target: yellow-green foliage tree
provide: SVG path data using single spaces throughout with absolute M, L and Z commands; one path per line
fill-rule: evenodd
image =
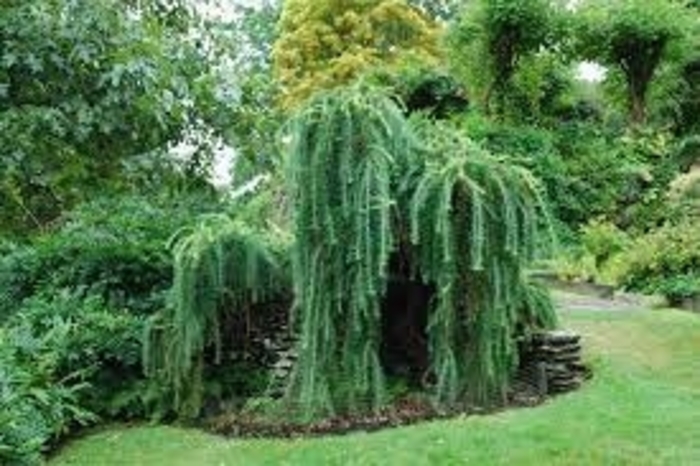
M 308 98 L 313 92 L 345 84 L 372 69 L 395 70 L 409 63 L 434 64 L 439 54 L 438 47 L 440 28 L 422 13 L 402 0 L 289 0 L 285 2 L 279 26 L 280 37 L 275 44 L 273 54 L 275 75 L 281 87 L 281 106 L 291 108 Z

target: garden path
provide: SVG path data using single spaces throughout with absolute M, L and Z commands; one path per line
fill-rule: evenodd
M 629 294 L 617 294 L 611 299 L 582 294 L 578 294 L 556 290 L 552 290 L 552 295 L 558 310 L 569 311 L 594 311 L 605 312 L 628 311 L 636 311 L 650 307 L 649 298 L 637 295 Z

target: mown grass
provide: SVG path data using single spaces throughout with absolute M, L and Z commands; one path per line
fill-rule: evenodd
M 582 390 L 554 399 L 539 407 L 429 423 L 374 433 L 289 441 L 224 439 L 197 431 L 170 427 L 114 428 L 72 443 L 49 463 L 53 466 L 84 465 L 215 466 L 248 465 L 584 465 L 700 465 L 700 317 L 675 310 L 630 312 L 581 312 L 564 314 L 564 325 L 584 333 L 587 358 L 594 365 L 595 377 Z

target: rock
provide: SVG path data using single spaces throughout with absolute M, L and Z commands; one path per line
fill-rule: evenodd
M 572 343 L 574 344 L 579 343 L 581 336 L 573 332 L 564 330 L 558 330 L 556 331 L 542 332 L 533 335 L 533 343 L 541 345 L 546 344 L 555 345 L 568 344 Z
M 580 335 L 570 331 L 560 330 L 559 331 L 543 332 L 534 335 L 529 345 L 524 345 L 521 354 L 521 363 L 518 378 L 536 388 L 538 393 L 542 395 L 566 392 L 578 388 L 584 379 L 590 377 L 590 370 L 581 362 L 581 352 Z

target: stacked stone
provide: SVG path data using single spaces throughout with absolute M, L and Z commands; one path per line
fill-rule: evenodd
M 519 376 L 521 380 L 527 380 L 531 386 L 536 387 L 538 394 L 542 396 L 567 392 L 579 388 L 583 381 L 590 376 L 590 372 L 582 362 L 581 353 L 580 335 L 569 331 L 559 330 L 539 333 L 533 336 L 529 346 L 521 355 L 521 367 Z
M 286 327 L 266 341 L 267 348 L 274 356 L 274 361 L 271 365 L 270 370 L 270 379 L 267 390 L 267 396 L 274 398 L 278 398 L 282 397 L 292 370 L 297 358 L 295 340 Z
M 232 337 L 231 360 L 250 363 L 257 369 L 265 369 L 269 375 L 266 395 L 272 398 L 279 398 L 283 393 L 293 366 L 296 360 L 295 340 L 289 326 L 289 309 L 291 305 L 289 300 L 280 299 L 255 306 L 248 314 L 238 313 L 231 318 L 226 331 Z

